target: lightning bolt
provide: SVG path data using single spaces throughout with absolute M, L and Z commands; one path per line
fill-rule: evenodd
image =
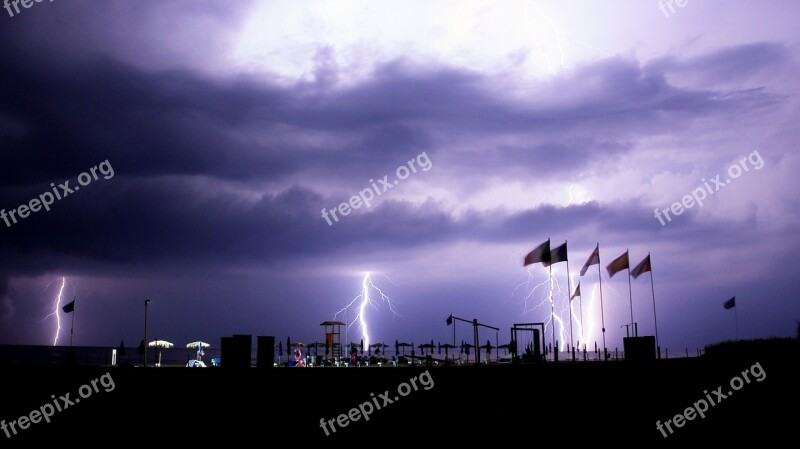
M 533 268 L 529 268 L 526 281 L 518 284 L 512 292 L 512 296 L 521 288 L 527 292 L 523 298 L 523 314 L 535 311 L 550 304 L 552 313 L 548 313 L 544 321 L 546 335 L 550 335 L 548 329 L 552 326 L 556 326 L 557 339 L 559 340 L 561 351 L 565 350 L 569 345 L 569 332 L 562 319 L 562 315 L 566 309 L 563 305 L 563 301 L 556 302 L 557 295 L 560 297 L 563 292 L 561 283 L 557 281 L 555 273 L 546 280 L 534 285 Z M 538 289 L 540 293 L 537 297 L 536 293 Z M 536 303 L 531 307 L 529 304 Z
M 592 341 L 596 343 L 602 339 L 602 332 L 599 320 L 600 313 L 599 292 L 599 284 L 594 282 L 590 293 L 582 292 L 584 296 L 580 297 L 582 302 L 584 320 L 582 321 L 573 308 L 573 322 L 578 324 L 578 328 L 579 342 L 582 342 L 584 349 L 588 350 L 587 344 Z M 601 274 L 608 297 L 617 297 L 619 294 L 618 290 L 609 283 L 607 276 Z M 572 283 L 573 289 L 577 284 L 577 275 L 572 275 Z M 589 285 L 585 281 L 582 286 Z M 573 301 L 579 301 L 578 297 Z
M 538 53 L 544 60 L 548 70 L 554 75 L 557 73 L 553 63 L 554 56 L 552 58 L 550 52 L 544 50 L 543 45 L 538 36 L 538 27 L 534 25 L 532 14 L 543 18 L 547 26 L 545 32 L 549 31 L 553 33 L 553 37 L 552 41 L 557 48 L 558 57 L 560 66 L 566 71 L 571 70 L 566 61 L 567 57 L 561 42 L 561 34 L 558 28 L 551 19 L 537 10 L 534 6 L 532 2 L 526 2 L 525 5 L 524 17 L 529 28 L 532 32 L 533 39 Z
M 572 190 L 574 186 L 574 182 L 571 182 L 570 186 L 568 190 L 568 194 L 569 198 L 567 204 L 565 204 L 565 208 L 570 206 L 571 205 L 573 201 L 573 197 Z
M 560 69 L 567 73 L 571 68 L 568 62 L 569 56 L 564 47 L 565 41 L 570 40 L 576 45 L 589 50 L 593 53 L 605 57 L 611 56 L 607 51 L 583 41 L 573 34 L 561 29 L 551 17 L 536 7 L 536 2 L 532 0 L 523 1 L 523 16 L 530 32 L 537 52 L 543 60 L 548 71 L 555 76 Z M 543 39 L 539 38 L 542 34 L 547 37 Z
M 370 340 L 367 322 L 365 313 L 367 306 L 371 306 L 377 309 L 380 302 L 385 302 L 395 317 L 400 316 L 396 311 L 390 297 L 383 292 L 378 286 L 374 284 L 371 278 L 371 273 L 367 272 L 363 277 L 361 292 L 350 301 L 346 306 L 341 309 L 334 315 L 334 319 L 340 314 L 344 313 L 353 306 L 357 306 L 358 313 L 348 325 L 348 329 L 357 322 L 359 322 L 359 327 L 361 331 L 365 346 L 368 346 Z M 374 297 L 370 295 L 371 291 L 377 292 L 378 297 Z M 393 282 L 387 277 L 391 283 Z
M 585 291 L 591 281 L 584 282 L 583 295 L 570 301 L 571 292 L 567 292 L 559 273 L 557 265 L 553 265 L 553 276 L 537 283 L 533 273 L 534 268 L 527 268 L 527 279 L 515 286 L 511 293 L 511 299 L 517 297 L 519 291 L 523 291 L 523 314 L 534 312 L 541 308 L 546 309 L 549 304 L 553 313 L 546 311 L 546 316 L 543 321 L 545 325 L 545 334 L 549 336 L 552 332 L 551 326 L 556 326 L 556 337 L 559 341 L 559 348 L 563 351 L 569 347 L 569 325 L 566 321 L 572 315 L 573 328 L 576 348 L 582 348 L 588 350 L 588 342 L 597 342 L 602 338 L 601 327 L 599 323 L 600 309 L 598 283 L 594 281 L 590 292 Z M 601 275 L 610 298 L 618 296 L 618 292 L 609 282 L 607 276 Z M 572 290 L 576 287 L 580 278 L 579 274 L 570 273 L 570 282 Z M 572 305 L 578 301 L 582 301 L 581 306 Z M 578 312 L 582 306 L 582 313 Z
M 52 311 L 43 319 L 46 319 L 52 316 L 56 316 L 56 329 L 55 336 L 53 340 L 53 346 L 56 346 L 61 329 L 61 325 L 59 311 L 61 308 L 61 303 L 63 296 L 63 292 L 66 285 L 66 277 L 62 277 L 61 282 L 61 286 L 57 296 L 54 300 Z M 51 281 L 46 288 L 47 289 L 51 284 L 56 281 Z

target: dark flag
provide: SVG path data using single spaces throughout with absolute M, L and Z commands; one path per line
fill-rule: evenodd
M 586 272 L 591 265 L 599 264 L 599 243 L 582 268 L 580 272 L 581 276 L 585 275 Z
M 74 312 L 75 302 L 75 300 L 73 300 L 73 301 L 65 305 L 62 309 L 64 313 L 69 313 Z
M 579 281 L 574 293 L 571 295 L 570 300 L 570 301 L 576 297 L 577 296 L 581 296 L 580 283 Z
M 730 300 L 725 301 L 723 305 L 725 309 L 730 309 L 735 307 L 736 305 L 735 300 L 735 296 L 729 299 Z
M 631 272 L 631 276 L 635 279 L 640 275 L 646 272 L 650 272 L 651 270 L 650 255 L 649 255 L 637 265 Z
M 536 248 L 532 251 L 525 257 L 523 266 L 527 266 L 533 264 L 541 262 L 544 263 L 549 263 L 551 255 L 550 248 L 550 240 L 548 240 Z
M 628 251 L 627 251 L 614 260 L 607 266 L 607 270 L 609 274 L 609 277 L 611 277 L 618 272 L 629 268 L 629 264 Z
M 448 326 L 452 324 L 453 322 L 453 316 L 451 315 L 447 318 L 446 323 Z
M 550 255 L 550 259 L 548 262 L 544 262 L 543 265 L 547 266 L 561 262 L 568 261 L 567 254 L 567 242 L 561 245 L 556 248 L 551 250 Z

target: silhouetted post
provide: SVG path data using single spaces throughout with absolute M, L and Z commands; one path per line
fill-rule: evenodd
M 656 345 L 658 349 L 658 357 L 660 360 L 660 349 L 658 337 L 657 323 L 656 310 L 656 306 L 654 292 L 653 270 L 652 269 L 652 261 L 650 258 L 650 268 L 651 286 L 653 305 L 654 313 L 655 335 L 655 339 Z M 650 257 L 650 253 L 648 253 L 648 258 Z
M 477 319 L 473 319 L 474 335 L 475 360 L 476 366 L 479 366 L 480 362 L 480 350 L 478 338 L 478 323 Z
M 571 302 L 573 298 L 569 297 L 568 302 L 568 310 L 570 317 L 570 347 L 574 347 L 573 333 L 572 318 L 572 313 Z M 567 294 L 568 296 L 572 293 L 569 265 L 569 260 L 568 256 L 566 260 L 567 272 L 567 277 L 568 285 Z M 565 245 L 565 251 L 567 248 L 567 242 L 565 239 L 564 247 Z
M 599 290 L 600 294 L 601 310 L 601 319 L 602 333 L 604 353 L 604 359 L 607 361 L 608 357 L 605 336 L 606 329 L 604 323 L 604 314 L 603 301 L 602 286 L 601 267 L 599 248 L 599 241 L 597 244 L 598 264 L 597 262 L 598 270 Z
M 630 261 L 629 250 L 626 249 L 626 254 L 628 254 L 628 267 L 627 272 L 628 270 L 629 286 L 629 300 L 630 304 L 631 324 L 633 327 L 634 323 L 632 303 L 632 288 L 631 284 L 630 265 Z M 637 332 L 636 331 L 635 327 L 633 328 L 634 332 Z M 638 336 L 639 335 L 635 333 L 634 336 Z
M 144 325 L 144 360 L 143 367 L 147 367 L 147 349 L 148 345 L 147 340 L 147 332 L 148 306 L 150 302 L 150 299 L 146 299 L 144 304 L 145 308 Z
M 453 343 L 452 343 L 455 348 L 456 345 L 456 330 L 455 325 L 457 320 L 452 320 L 453 328 Z M 452 317 L 452 313 L 450 316 Z
M 72 314 L 72 319 L 70 335 L 70 354 L 72 351 L 73 342 L 74 324 L 75 314 L 76 314 L 75 310 L 73 307 Z M 73 300 L 73 305 L 75 302 L 75 297 Z
M 579 295 L 579 307 L 581 323 L 581 329 L 580 342 L 583 342 L 585 347 L 585 343 L 583 330 L 584 326 L 584 322 L 582 314 L 582 295 L 583 294 Z M 579 289 L 580 283 L 580 282 L 579 282 L 578 287 Z
M 554 307 L 553 294 L 553 288 L 552 267 L 552 263 L 549 266 L 549 276 L 550 292 L 551 314 L 551 324 L 552 328 L 553 342 L 556 342 L 555 331 Z M 558 362 L 557 351 L 557 346 L 553 354 L 553 358 L 554 362 Z

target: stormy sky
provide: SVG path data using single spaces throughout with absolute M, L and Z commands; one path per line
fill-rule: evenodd
M 582 307 L 584 340 L 591 346 L 601 338 L 596 265 L 582 278 L 578 271 L 599 241 L 608 347 L 620 347 L 630 315 L 627 271 L 608 279 L 605 265 L 628 249 L 632 266 L 651 253 L 660 345 L 678 351 L 734 337 L 734 315 L 721 304 L 735 294 L 741 339 L 793 335 L 799 319 L 800 207 L 797 197 L 800 35 L 800 5 L 791 1 L 691 2 L 659 8 L 659 1 L 401 1 L 102 1 L 59 0 L 0 14 L 0 209 L 18 214 L 0 225 L 0 344 L 53 344 L 58 319 L 49 315 L 65 276 L 64 303 L 76 297 L 75 340 L 78 345 L 134 345 L 143 337 L 144 299 L 151 298 L 148 335 L 181 344 L 200 339 L 218 345 L 220 336 L 249 333 L 307 342 L 322 341 L 321 324 L 360 294 L 365 274 L 391 298 L 396 315 L 373 289 L 374 305 L 364 308 L 370 342 L 449 340 L 453 332 L 444 322 L 450 313 L 500 327 L 502 344 L 512 323 L 549 320 L 548 271 L 540 265 L 523 268 L 523 255 L 550 237 L 553 246 L 568 240 L 571 287 L 580 279 L 583 297 L 574 303 L 576 341 Z M 633 313 L 641 334 L 654 334 L 650 273 L 632 281 Z M 568 333 L 566 264 L 553 265 L 554 301 Z M 44 209 L 34 202 L 67 181 L 71 192 Z M 68 342 L 70 315 L 58 313 L 63 325 L 57 344 Z M 363 335 L 357 321 L 348 333 L 354 342 Z M 472 338 L 461 325 L 457 340 Z M 694 192 L 703 202 L 684 200 Z M 347 319 L 358 312 L 358 298 Z

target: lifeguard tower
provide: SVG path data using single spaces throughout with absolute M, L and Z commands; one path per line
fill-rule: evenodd
M 328 347 L 331 348 L 331 356 L 337 360 L 341 358 L 342 347 L 341 344 L 341 327 L 345 325 L 345 323 L 338 321 L 326 321 L 320 324 L 320 325 L 324 327 L 325 338 L 325 342 Z

